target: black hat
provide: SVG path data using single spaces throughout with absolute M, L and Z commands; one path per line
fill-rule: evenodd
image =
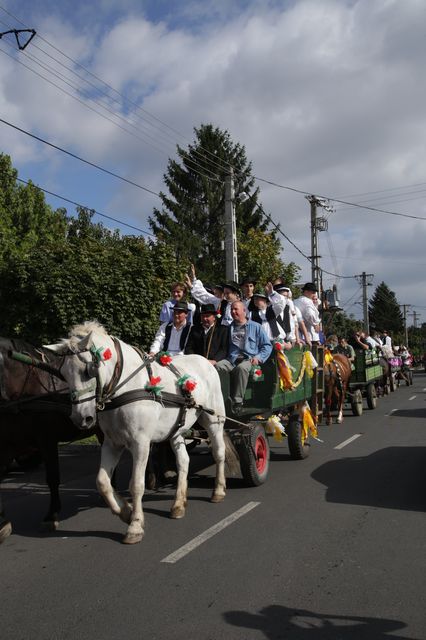
M 302 291 L 306 291 L 317 292 L 318 290 L 314 283 L 310 282 L 308 282 L 302 287 Z
M 257 283 L 256 279 L 250 276 L 245 276 L 242 280 L 240 286 L 241 286 L 245 284 L 249 284 L 251 283 L 255 286 Z
M 212 285 L 212 288 L 215 289 L 219 289 L 223 291 L 224 285 L 222 284 L 216 284 Z
M 268 300 L 269 298 L 265 291 L 263 290 L 258 290 L 254 292 L 253 296 L 259 297 Z
M 273 285 L 274 291 L 278 292 L 283 291 L 290 291 L 290 288 L 284 284 L 280 283 Z
M 212 294 L 213 294 L 213 290 L 215 286 L 209 283 L 204 283 L 204 287 L 206 290 L 208 292 Z
M 177 301 L 173 307 L 173 311 L 183 311 L 187 313 L 189 311 L 187 302 L 183 301 Z
M 240 292 L 240 286 L 237 282 L 233 281 L 228 281 L 224 283 L 223 284 L 224 289 L 225 287 L 235 291 L 235 292 L 239 294 Z
M 217 310 L 214 304 L 205 304 L 200 306 L 200 314 L 217 314 Z

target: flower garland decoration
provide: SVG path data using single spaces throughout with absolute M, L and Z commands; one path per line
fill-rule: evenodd
M 251 369 L 250 370 L 250 375 L 251 375 L 254 382 L 264 381 L 264 375 L 260 366 L 258 365 L 252 365 Z
M 168 351 L 163 351 L 165 352 L 160 352 L 158 355 L 158 359 L 159 363 L 163 366 L 166 366 L 170 364 L 172 360 L 172 357 Z
M 97 348 L 93 345 L 90 349 L 90 351 L 94 357 L 95 361 L 98 362 L 105 361 L 109 360 L 112 356 L 112 354 L 111 349 L 102 347 Z
M 162 391 L 164 387 L 159 384 L 161 381 L 161 377 L 159 376 L 157 377 L 151 376 L 148 381 L 145 385 L 145 390 L 146 390 L 152 393 L 157 397 L 161 396 L 161 391 Z
M 187 392 L 190 393 L 195 389 L 197 385 L 197 381 L 188 374 L 184 375 L 178 379 L 177 383 L 181 388 L 182 390 Z

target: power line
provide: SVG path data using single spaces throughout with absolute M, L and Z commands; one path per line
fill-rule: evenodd
M 358 205 L 358 204 L 346 201 L 331 196 L 321 195 L 317 197 L 322 199 L 329 200 L 354 207 L 362 209 L 366 209 L 374 212 L 422 220 L 426 220 L 426 218 L 418 216 L 396 212 L 391 211 L 377 208 L 364 205 L 365 206 Z M 309 191 L 306 191 L 288 186 L 277 183 L 257 176 L 252 176 L 257 180 L 276 187 L 294 192 L 305 195 L 309 195 L 313 192 Z
M 0 122 L 20 132 L 61 152 L 101 171 L 109 175 L 127 183 L 151 194 L 161 198 L 160 194 L 131 180 L 117 174 L 77 155 L 44 139 L 21 128 L 1 118 L 0 117 Z

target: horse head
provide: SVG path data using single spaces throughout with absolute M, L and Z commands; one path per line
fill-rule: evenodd
M 69 386 L 71 398 L 72 409 L 71 418 L 75 425 L 82 429 L 92 428 L 96 422 L 96 411 L 101 408 L 103 390 L 111 376 L 115 366 L 116 358 L 114 343 L 100 324 L 92 322 L 87 322 L 72 329 L 69 337 L 54 345 L 49 345 L 45 347 L 63 356 L 64 356 L 60 371 Z

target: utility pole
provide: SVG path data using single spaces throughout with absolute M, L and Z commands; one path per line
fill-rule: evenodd
M 225 178 L 225 247 L 226 269 L 226 280 L 238 282 L 238 267 L 237 244 L 235 213 L 235 199 L 234 182 L 233 169 L 231 166 L 229 172 Z
M 413 324 L 414 328 L 417 328 L 417 322 L 418 316 L 419 318 L 421 314 L 415 311 L 409 313 L 406 315 L 412 315 L 413 317 Z
M 404 327 L 405 337 L 405 345 L 408 349 L 408 336 L 407 317 L 407 309 L 412 306 L 408 304 L 401 304 L 403 305 L 398 305 L 403 308 Z
M 361 282 L 363 291 L 362 295 L 363 315 L 363 321 L 364 329 L 368 335 L 369 333 L 369 321 L 368 304 L 368 300 L 367 287 L 371 285 L 371 281 L 367 281 L 367 278 L 374 278 L 374 274 L 367 274 L 366 272 L 362 272 L 362 274 L 353 276 L 358 279 L 358 282 Z
M 311 278 L 318 290 L 318 294 L 321 299 L 321 284 L 319 260 L 320 256 L 318 254 L 318 232 L 328 230 L 328 222 L 326 218 L 317 216 L 317 207 L 321 207 L 330 212 L 333 210 L 328 203 L 328 201 L 310 194 L 309 196 L 305 196 L 310 203 L 311 248 L 311 254 L 310 258 L 311 262 Z

